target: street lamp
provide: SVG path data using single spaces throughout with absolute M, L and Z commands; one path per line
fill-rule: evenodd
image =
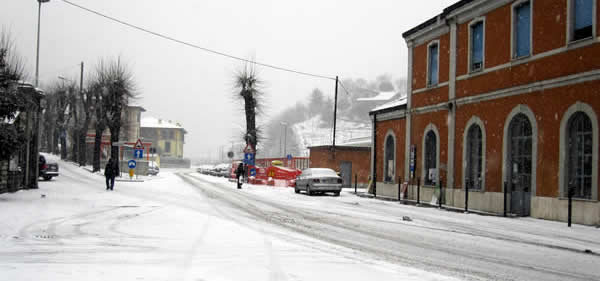
M 38 20 L 37 41 L 36 62 L 35 87 L 38 87 L 39 79 L 39 60 L 40 40 L 40 35 L 41 15 L 41 7 L 42 3 L 45 3 L 51 1 L 49 0 L 37 0 L 38 2 Z

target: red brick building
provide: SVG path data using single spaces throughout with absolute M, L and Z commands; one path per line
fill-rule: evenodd
M 356 175 L 358 182 L 358 186 L 362 188 L 366 186 L 370 173 L 369 158 L 371 154 L 370 144 L 365 145 L 356 145 L 352 146 L 348 145 L 335 146 L 335 150 L 331 145 L 309 147 L 310 153 L 310 167 L 329 168 L 339 172 L 343 180 L 343 187 L 347 188 L 354 187 L 355 177 Z
M 600 224 L 600 211 L 598 179 L 598 115 L 600 111 L 600 31 L 597 27 L 600 17 L 597 0 L 462 0 L 447 8 L 440 14 L 403 34 L 408 46 L 408 96 L 405 108 L 384 108 L 371 112 L 375 128 L 374 171 L 377 175 L 377 193 L 394 197 L 398 178 L 414 180 L 418 177 L 425 186 L 421 191 L 421 200 L 430 201 L 439 182 L 446 188 L 442 198 L 446 205 L 461 207 L 465 204 L 465 187 L 469 187 L 469 208 L 501 214 L 504 208 L 504 189 L 506 185 L 509 212 L 517 215 L 556 220 L 567 220 L 567 189 L 572 186 L 575 198 L 573 220 L 585 224 Z M 414 177 L 411 172 L 411 151 L 415 151 Z M 385 151 L 392 146 L 395 151 Z

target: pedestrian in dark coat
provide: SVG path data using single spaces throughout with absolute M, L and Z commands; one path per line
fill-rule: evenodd
M 244 167 L 242 163 L 239 163 L 239 164 L 236 170 L 237 186 L 238 189 L 241 189 L 242 183 L 240 177 L 242 177 L 244 173 Z
M 106 190 L 113 190 L 114 186 L 115 177 L 117 173 L 118 170 L 115 169 L 115 161 L 111 158 L 110 157 L 105 167 L 104 176 L 105 174 L 106 182 Z

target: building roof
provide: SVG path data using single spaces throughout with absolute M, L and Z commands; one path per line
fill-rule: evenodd
M 387 92 L 380 92 L 377 96 L 368 98 L 360 98 L 356 100 L 358 101 L 387 101 L 394 97 L 397 93 L 394 91 L 389 91 Z
M 445 8 L 443 12 L 428 20 L 407 31 L 402 34 L 403 38 L 406 38 L 437 23 L 440 20 L 445 19 L 445 16 L 458 9 L 476 0 L 461 0 Z
M 361 138 L 357 138 L 349 139 L 348 141 L 341 143 L 338 145 L 336 145 L 336 149 L 357 150 L 366 149 L 371 147 L 372 142 L 371 137 L 359 137 Z M 332 148 L 332 145 L 318 145 L 316 146 L 311 146 L 307 148 L 313 148 Z
M 183 129 L 183 128 L 179 122 L 174 122 L 170 120 L 166 120 L 158 118 L 150 117 L 141 118 L 140 127 L 145 128 L 164 128 L 179 129 Z
M 375 108 L 370 111 L 370 115 L 386 112 L 391 111 L 402 109 L 407 107 L 407 98 L 408 97 L 404 96 L 400 98 L 389 102 L 379 106 Z

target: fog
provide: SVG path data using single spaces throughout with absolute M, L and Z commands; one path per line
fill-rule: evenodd
M 245 1 L 226 0 L 218 1 L 181 1 L 115 0 L 94 1 L 74 0 L 72 2 L 153 31 L 204 47 L 233 55 L 287 68 L 332 77 L 339 76 L 341 80 L 364 79 L 372 82 L 385 73 L 394 80 L 406 76 L 406 46 L 401 34 L 431 17 L 455 1 L 451 0 L 438 0 L 422 2 L 388 0 L 384 1 L 273 1 L 267 0 Z M 42 88 L 56 80 L 58 75 L 77 79 L 79 70 L 78 64 L 83 61 L 88 72 L 102 58 L 119 56 L 131 67 L 141 99 L 137 102 L 147 110 L 143 116 L 152 116 L 180 122 L 189 133 L 186 137 L 185 156 L 193 159 L 217 154 L 219 146 L 240 140 L 245 121 L 240 101 L 233 98 L 233 74 L 244 63 L 159 38 L 113 22 L 70 5 L 60 0 L 42 4 L 40 66 L 40 79 Z M 326 100 L 333 98 L 335 83 L 331 81 L 262 67 L 258 67 L 260 78 L 264 80 L 265 110 L 258 122 L 264 127 L 283 114 L 284 110 L 300 103 L 307 104 L 314 89 L 318 88 Z M 11 32 L 19 52 L 26 60 L 30 78 L 34 72 L 38 1 L 2 0 L 0 11 L 0 25 Z

